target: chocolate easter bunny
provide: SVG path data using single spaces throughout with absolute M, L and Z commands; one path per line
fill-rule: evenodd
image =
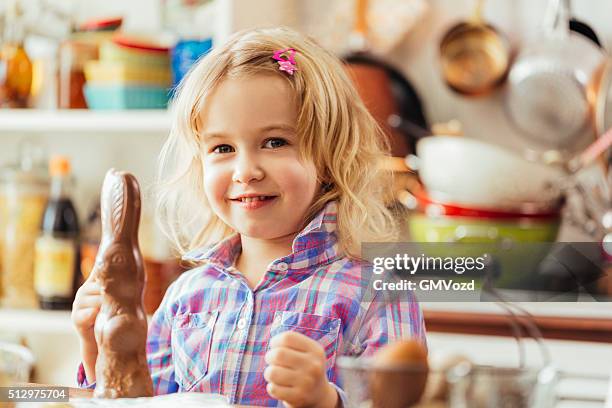
M 139 185 L 135 177 L 131 174 L 110 169 L 107 173 L 103 183 L 101 199 L 102 238 L 92 273 L 100 284 L 103 298 L 101 308 L 96 320 L 94 329 L 98 350 L 96 365 L 96 382 L 95 397 L 112 398 L 153 396 L 153 389 L 146 358 L 147 322 L 142 300 L 145 277 L 142 257 L 138 243 L 138 231 L 141 206 Z

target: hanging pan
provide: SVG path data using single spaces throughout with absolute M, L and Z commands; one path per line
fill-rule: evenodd
M 388 138 L 390 144 L 392 156 L 403 157 L 410 153 L 414 153 L 417 135 L 391 127 L 388 123 L 388 118 L 395 115 L 422 128 L 428 127 L 421 101 L 415 88 L 400 71 L 371 53 L 368 44 L 368 28 L 366 16 L 368 0 L 355 0 L 355 24 L 350 42 L 351 53 L 343 57 L 347 70 L 367 108 L 381 126 Z
M 443 77 L 450 88 L 463 95 L 474 96 L 486 95 L 503 83 L 507 73 L 511 58 L 511 49 L 507 40 L 492 26 L 483 20 L 482 15 L 484 0 L 477 0 L 475 11 L 470 21 L 460 23 L 455 25 L 444 35 L 439 48 L 440 60 Z

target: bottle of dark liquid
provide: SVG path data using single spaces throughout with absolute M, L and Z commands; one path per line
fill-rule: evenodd
M 41 234 L 36 244 L 34 284 L 42 309 L 58 309 L 67 310 L 71 309 L 75 293 L 80 283 L 79 227 L 77 214 L 70 196 L 71 183 L 70 174 L 70 161 L 65 157 L 57 156 L 50 159 L 51 189 L 48 202 L 43 216 Z

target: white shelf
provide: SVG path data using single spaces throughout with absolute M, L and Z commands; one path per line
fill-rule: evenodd
M 132 110 L 110 111 L 78 110 L 46 110 L 26 109 L 0 110 L 0 134 L 19 133 L 160 133 L 164 134 L 169 132 L 171 121 L 169 112 L 165 110 Z
M 0 307 L 0 333 L 9 332 L 46 333 L 65 334 L 77 334 L 71 320 L 71 311 L 61 310 L 56 311 L 52 310 L 30 309 L 17 309 Z M 152 316 L 147 314 L 147 319 L 150 320 Z
M 32 309 L 20 309 L 0 308 L 0 326 L 3 332 L 30 332 L 53 333 L 75 333 L 71 320 L 71 311 L 52 311 Z

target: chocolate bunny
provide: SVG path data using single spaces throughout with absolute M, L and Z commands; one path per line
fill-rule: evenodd
M 102 238 L 92 273 L 100 283 L 103 300 L 94 328 L 95 336 L 98 347 L 98 355 L 96 363 L 96 382 L 95 397 L 112 398 L 153 396 L 153 389 L 146 358 L 147 322 L 142 300 L 145 278 L 143 262 L 138 243 L 138 231 L 141 206 L 139 185 L 135 177 L 131 174 L 110 169 L 105 176 L 101 197 Z

